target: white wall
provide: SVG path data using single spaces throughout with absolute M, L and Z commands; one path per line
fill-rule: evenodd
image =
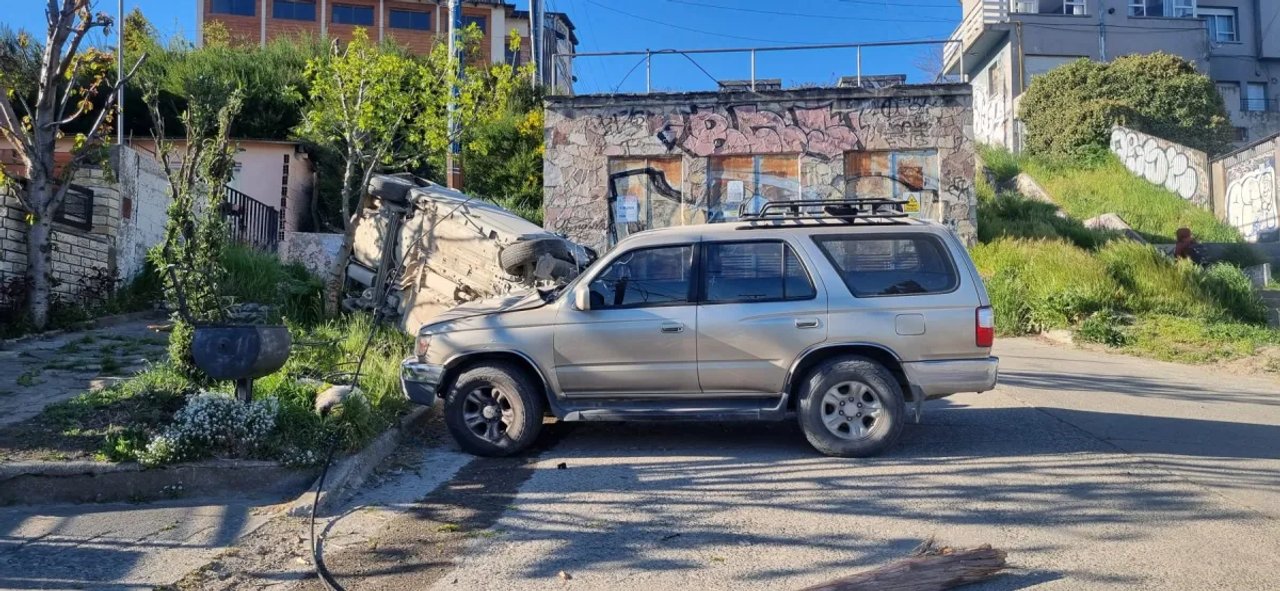
M 122 216 L 119 229 L 115 239 L 116 247 L 118 276 L 126 282 L 144 269 L 148 250 L 163 240 L 169 202 L 168 182 L 159 163 L 149 155 L 124 146 L 114 156 L 123 210 L 128 199 L 128 217 Z

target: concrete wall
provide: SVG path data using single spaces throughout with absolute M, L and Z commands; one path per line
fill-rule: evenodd
M 155 245 L 163 241 L 168 206 L 171 200 L 168 189 L 167 179 L 159 162 L 145 154 L 127 148 L 113 152 L 113 163 L 120 193 L 122 221 L 115 239 L 117 254 L 118 275 L 123 279 L 132 278 L 144 269 L 148 251 Z
M 743 201 L 895 194 L 913 200 L 917 214 L 947 223 L 966 241 L 975 238 L 976 210 L 973 188 L 975 161 L 971 127 L 970 93 L 967 85 L 900 86 L 892 89 L 824 88 L 742 93 L 688 93 L 562 97 L 548 99 L 544 167 L 545 227 L 602 250 L 626 234 L 652 227 L 734 219 Z M 856 177 L 860 173 L 896 174 L 921 190 L 913 191 L 897 184 Z
M 1161 185 L 1185 199 L 1207 209 L 1211 207 L 1211 186 L 1209 157 L 1206 153 L 1128 128 L 1118 126 L 1112 129 L 1111 142 L 1111 151 L 1116 154 L 1130 171 L 1157 185 Z
M 1280 179 L 1277 175 L 1277 163 L 1280 159 L 1280 134 L 1270 138 L 1224 157 L 1214 163 L 1215 177 L 1219 179 L 1220 188 L 1215 191 L 1215 209 L 1220 212 L 1218 216 L 1239 229 L 1249 242 L 1280 242 Z
M 343 242 L 343 234 L 335 233 L 307 233 L 290 231 L 285 233 L 279 247 L 279 257 L 286 262 L 299 262 L 315 275 L 326 278 L 331 271 L 333 263 L 337 260 Z
M 977 69 L 971 81 L 973 92 L 973 118 L 974 138 L 980 143 L 1014 148 L 1013 138 L 1015 113 L 1013 106 L 1014 89 L 1013 80 L 1015 69 L 1011 45 L 1006 43 L 984 64 Z

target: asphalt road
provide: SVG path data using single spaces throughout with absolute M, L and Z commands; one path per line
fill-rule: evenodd
M 999 344 L 1003 383 L 996 391 L 933 402 L 889 455 L 868 460 L 837 460 L 815 454 L 794 424 L 552 425 L 529 457 L 492 460 L 461 455 L 439 437 L 439 423 L 384 468 L 385 475 L 335 518 L 325 520 L 327 564 L 346 589 L 628 590 L 797 589 L 890 562 L 929 537 L 956 547 L 988 543 L 1008 551 L 1015 570 L 980 589 L 1280 589 L 1280 382 L 1010 339 Z M 220 557 L 179 584 L 180 589 L 323 589 L 310 579 L 305 520 L 284 517 L 261 525 L 265 507 L 244 503 L 196 507 L 180 505 L 40 507 L 0 509 L 0 588 L 144 588 L 178 581 L 199 561 Z
M 541 453 L 528 460 L 472 460 L 447 483 L 385 525 L 363 546 L 330 553 L 329 565 L 348 589 L 796 589 L 879 565 L 904 555 L 927 537 L 958 547 L 988 543 L 1007 550 L 1016 569 L 982 589 L 1277 589 L 1280 579 L 1280 387 L 1274 379 L 1240 377 L 1197 368 L 1054 347 L 1027 340 L 1001 342 L 1002 384 L 997 391 L 930 403 L 922 425 L 911 426 L 893 453 L 870 460 L 836 460 L 814 454 L 794 425 L 560 425 L 551 431 Z

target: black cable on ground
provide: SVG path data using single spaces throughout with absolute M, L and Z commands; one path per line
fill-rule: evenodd
M 317 483 L 310 514 L 310 534 L 311 548 L 315 572 L 325 586 L 331 591 L 345 591 L 328 570 L 325 564 L 315 529 L 317 511 L 320 500 L 320 494 L 323 489 L 323 485 L 340 440 L 336 433 L 332 433 L 330 444 L 325 463 Z

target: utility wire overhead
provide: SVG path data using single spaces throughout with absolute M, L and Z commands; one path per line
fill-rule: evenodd
M 713 32 L 679 25 L 639 15 L 619 9 L 591 0 L 583 0 L 588 4 L 613 12 L 636 19 L 680 30 L 706 35 L 726 38 L 784 45 L 791 44 L 804 44 L 804 41 L 770 39 Z
M 936 22 L 957 23 L 958 19 L 918 16 L 911 18 L 889 18 L 870 16 L 835 15 L 825 14 L 804 13 L 792 11 L 779 11 L 713 4 L 689 0 L 666 0 L 672 3 L 693 6 L 749 13 L 806 18 L 816 18 L 826 20 L 866 21 L 875 22 L 897 22 L 901 23 L 916 22 Z M 926 7 L 922 5 L 912 5 L 918 7 Z M 930 5 L 934 7 L 942 7 L 939 5 Z

